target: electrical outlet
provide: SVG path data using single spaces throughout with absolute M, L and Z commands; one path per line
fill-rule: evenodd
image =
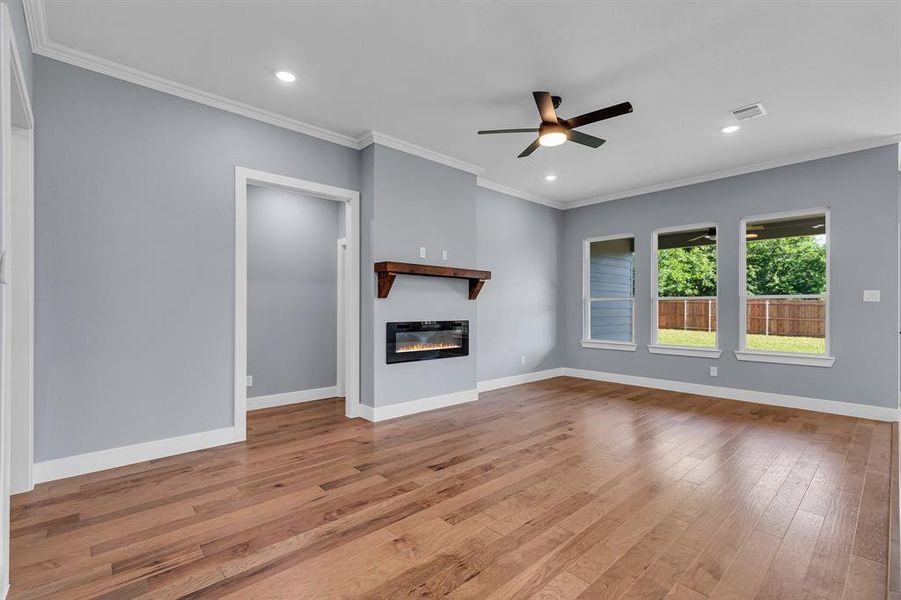
M 253 385 L 253 376 L 251 375 L 247 375 L 246 378 L 246 387 L 252 387 Z
M 880 302 L 881 298 L 881 290 L 863 290 L 863 302 Z
M 525 365 L 526 363 L 526 359 L 525 355 L 521 355 L 521 365 Z
M 718 368 L 713 366 L 712 365 L 709 369 L 710 376 L 715 377 L 719 376 L 718 375 Z
M 443 250 L 441 256 L 442 256 L 442 260 L 446 261 L 448 258 L 448 254 L 447 250 Z
M 426 247 L 420 247 L 419 250 L 419 257 L 422 259 L 426 258 Z

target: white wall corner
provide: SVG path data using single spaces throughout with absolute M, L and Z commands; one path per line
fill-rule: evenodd
M 362 149 L 374 143 L 413 155 L 434 162 L 476 175 L 482 172 L 483 168 L 455 158 L 379 132 L 370 130 L 357 139 L 357 149 Z
M 478 400 L 478 389 L 472 389 L 436 396 L 379 407 L 361 406 L 361 416 L 369 421 L 378 422 L 460 404 L 466 403 Z
M 566 208 L 566 204 L 534 194 L 506 186 L 478 177 L 477 184 L 480 187 L 525 200 L 562 210 Z
M 478 392 L 485 392 L 528 383 L 534 382 L 564 375 L 564 367 L 559 367 L 545 370 L 487 380 L 479 381 L 477 385 Z

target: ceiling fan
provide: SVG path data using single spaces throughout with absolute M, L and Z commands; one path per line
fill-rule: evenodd
M 580 115 L 569 119 L 560 119 L 556 114 L 555 109 L 559 107 L 562 100 L 560 96 L 552 96 L 548 91 L 534 91 L 533 94 L 541 119 L 539 128 L 524 128 L 477 131 L 479 135 L 490 134 L 521 133 L 538 133 L 538 137 L 517 157 L 527 157 L 540 146 L 559 146 L 568 140 L 580 144 L 593 148 L 597 148 L 604 144 L 606 140 L 574 130 L 578 127 L 630 113 L 634 110 L 630 102 L 625 102 Z
M 689 243 L 702 239 L 707 239 L 711 241 L 716 241 L 716 227 L 709 227 L 706 233 L 690 239 L 686 241 Z M 746 228 L 746 239 L 754 239 L 760 235 L 753 232 L 765 229 L 763 225 L 748 225 Z

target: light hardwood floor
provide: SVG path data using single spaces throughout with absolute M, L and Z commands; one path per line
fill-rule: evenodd
M 889 539 L 892 427 L 884 423 L 571 378 L 558 378 L 483 394 L 478 402 L 377 424 L 343 418 L 343 402 L 332 400 L 252 412 L 247 442 L 45 484 L 14 498 L 12 518 L 12 598 L 436 598 L 608 598 L 860 600 L 885 598 Z

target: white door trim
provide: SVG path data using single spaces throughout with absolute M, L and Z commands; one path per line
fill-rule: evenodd
M 345 319 L 341 317 L 345 314 L 345 281 L 347 241 L 346 236 L 337 240 L 337 335 L 336 378 L 335 395 L 341 397 L 345 396 L 345 370 L 344 363 L 345 359 L 346 333 Z
M 0 529 L 0 595 L 5 594 L 9 584 L 9 496 L 12 491 L 27 491 L 33 487 L 33 419 L 34 215 L 33 192 L 33 135 L 34 119 L 8 8 L 4 2 L 0 8 L 0 181 L 0 209 L 2 213 L 2 243 L 5 254 L 3 270 L 7 284 L 2 286 L 2 326 L 0 377 Z
M 247 401 L 246 389 L 247 357 L 247 185 L 252 184 L 286 190 L 345 203 L 345 234 L 347 242 L 347 258 L 344 279 L 346 293 L 343 319 L 345 324 L 346 344 L 344 353 L 345 379 L 345 414 L 349 417 L 360 416 L 359 391 L 360 306 L 359 300 L 360 246 L 359 192 L 351 190 L 286 176 L 235 166 L 235 293 L 234 412 L 235 434 L 240 441 L 246 439 L 246 423 Z

